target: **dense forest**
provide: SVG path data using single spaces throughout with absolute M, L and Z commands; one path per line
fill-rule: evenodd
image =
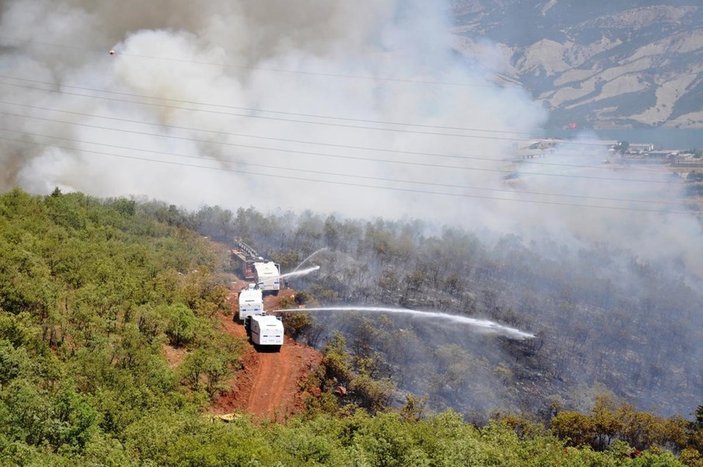
M 701 387 L 699 336 L 700 298 L 692 287 L 638 263 L 624 265 L 636 271 L 626 285 L 599 277 L 593 252 L 577 253 L 581 271 L 569 270 L 570 264 L 539 256 L 513 237 L 488 246 L 469 234 L 448 230 L 434 237 L 414 223 L 363 223 L 306 215 L 265 216 L 250 209 L 233 213 L 210 207 L 191 214 L 160 202 L 140 203 L 126 199 L 100 200 L 76 193 L 34 197 L 17 189 L 0 196 L 0 465 L 680 465 L 703 465 L 703 406 L 686 418 L 665 418 L 638 410 L 648 398 L 672 412 L 690 406 Z M 421 320 L 400 321 L 387 316 L 289 314 L 290 330 L 324 350 L 323 365 L 307 384 L 320 387 L 319 396 L 309 398 L 306 411 L 284 423 L 256 423 L 244 414 L 227 424 L 208 416 L 208 407 L 237 367 L 244 342 L 226 335 L 217 318 L 229 312 L 227 301 L 232 270 L 223 241 L 239 235 L 289 269 L 318 248 L 328 247 L 315 258 L 321 274 L 296 283 L 299 303 L 380 303 L 445 310 L 491 318 L 538 333 L 538 338 L 525 343 L 464 331 L 460 340 L 455 330 Z M 596 382 L 615 393 L 592 398 L 582 408 L 564 395 L 582 383 L 592 389 Z M 168 351 L 184 351 L 184 360 L 175 366 L 168 358 Z M 342 398 L 332 391 L 340 382 L 350 389 Z M 662 320 L 676 314 L 677 325 L 662 326 Z M 645 305 L 650 313 L 622 317 Z M 630 387 L 623 382 L 635 373 L 641 375 Z M 614 262 L 619 252 L 601 252 Z M 429 338 L 439 335 L 445 341 L 437 345 Z M 646 332 L 646 326 L 656 326 L 658 333 Z M 574 326 L 577 310 L 582 324 Z

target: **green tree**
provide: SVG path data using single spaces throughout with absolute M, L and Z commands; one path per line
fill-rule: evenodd
M 180 346 L 186 345 L 192 342 L 195 337 L 198 324 L 198 319 L 189 307 L 183 304 L 178 303 L 171 305 L 163 306 L 159 311 L 161 315 L 166 321 L 166 333 L 169 337 L 171 345 Z

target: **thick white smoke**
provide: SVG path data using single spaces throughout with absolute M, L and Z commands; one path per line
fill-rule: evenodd
M 1 2 L 0 39 L 0 125 L 5 131 L 0 132 L 0 190 L 18 186 L 44 194 L 56 186 L 102 196 L 147 195 L 192 208 L 205 204 L 333 211 L 355 216 L 408 216 L 502 231 L 515 231 L 537 240 L 546 232 L 578 247 L 579 242 L 607 242 L 637 250 L 647 260 L 679 261 L 696 274 L 703 275 L 700 255 L 694 254 L 702 237 L 700 223 L 689 215 L 649 212 L 657 209 L 680 211 L 678 205 L 637 203 L 642 200 L 674 202 L 681 188 L 655 173 L 619 173 L 612 170 L 544 165 L 542 160 L 520 166 L 518 179 L 508 184 L 504 180 L 516 139 L 539 129 L 546 116 L 540 105 L 518 88 L 497 86 L 488 78 L 502 61 L 497 49 L 485 44 L 474 57 L 454 53 L 448 5 L 420 0 L 330 1 L 319 0 L 207 1 L 168 0 L 105 2 L 77 0 L 18 0 Z M 547 162 L 594 166 L 608 155 L 560 150 Z M 356 120 L 334 120 L 245 109 L 263 109 L 300 114 L 337 116 Z M 362 120 L 421 124 L 426 127 L 370 124 Z M 574 204 L 619 206 L 625 210 L 585 208 Z M 473 156 L 477 159 L 441 157 L 416 153 Z M 479 128 L 492 132 L 463 131 L 437 127 Z M 354 185 L 377 185 L 402 191 L 372 189 Z M 341 147 L 345 145 L 384 149 L 372 151 Z M 363 130 L 357 126 L 381 127 L 391 131 Z M 436 185 L 391 182 L 387 180 L 418 181 Z M 440 196 L 424 192 L 448 192 L 462 196 Z M 145 162 L 140 157 L 183 165 Z M 251 146 L 281 149 L 288 152 L 255 149 Z M 652 184 L 630 181 L 650 177 Z M 249 138 L 234 135 L 250 135 L 281 140 Z M 323 126 L 289 120 L 324 122 Z M 338 147 L 301 143 L 308 140 Z
M 233 174 L 120 159 L 81 151 L 111 152 L 260 173 L 388 187 L 388 182 L 264 168 L 253 164 L 403 180 L 465 184 L 493 184 L 501 174 L 374 162 L 378 159 L 498 168 L 495 162 L 457 160 L 252 139 L 188 130 L 173 130 L 174 126 L 221 132 L 419 152 L 487 155 L 500 161 L 511 143 L 500 139 L 450 137 L 408 132 L 365 130 L 348 126 L 380 126 L 356 122 L 267 114 L 261 116 L 342 124 L 347 126 L 317 125 L 245 116 L 251 112 L 185 103 L 207 103 L 372 120 L 522 131 L 531 131 L 544 115 L 523 93 L 494 87 L 453 55 L 445 8 L 435 3 L 393 0 L 357 3 L 310 1 L 292 3 L 283 1 L 247 2 L 150 2 L 148 8 L 137 2 L 116 8 L 75 1 L 17 1 L 4 4 L 2 74 L 55 83 L 56 94 L 18 86 L 48 87 L 16 80 L 3 87 L 9 102 L 35 105 L 34 109 L 2 103 L 4 127 L 70 138 L 43 146 L 23 146 L 19 163 L 15 143 L 3 142 L 5 165 L 12 165 L 17 177 L 6 180 L 5 186 L 18 183 L 33 191 L 45 192 L 58 185 L 102 195 L 144 194 L 195 207 L 203 203 L 334 210 L 356 215 L 418 215 L 453 211 L 436 205 L 458 204 L 451 199 L 356 187 Z M 237 148 L 219 143 L 244 144 L 357 157 L 355 160 Z M 86 141 L 203 157 L 202 161 L 87 145 Z M 100 89 L 178 101 L 158 101 L 110 95 L 111 100 L 80 97 L 75 94 L 97 94 L 80 88 Z M 468 83 L 464 86 L 431 85 L 385 80 L 390 79 Z M 428 191 L 448 191 L 422 185 L 398 183 L 391 186 Z M 98 115 L 163 125 L 146 127 L 137 123 L 100 119 Z M 380 79 L 354 79 L 307 73 L 379 77 Z M 123 101 L 162 103 L 168 108 Z M 423 133 L 452 133 L 441 129 L 425 129 Z M 35 120 L 15 115 L 40 116 L 51 120 Z M 77 112 L 73 115 L 50 111 L 46 108 Z M 28 139 L 45 144 L 48 139 L 32 136 Z M 306 72 L 302 74 L 276 72 L 272 69 Z M 386 128 L 418 130 L 414 127 L 382 126 Z M 101 130 L 93 126 L 113 128 L 126 131 Z M 153 133 L 157 136 L 136 134 L 132 131 Z M 114 46 L 115 56 L 106 54 Z

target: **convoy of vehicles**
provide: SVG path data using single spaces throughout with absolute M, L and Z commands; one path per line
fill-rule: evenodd
M 233 264 L 240 268 L 240 273 L 245 280 L 252 281 L 238 293 L 238 313 L 233 317 L 244 325 L 252 343 L 260 350 L 268 349 L 279 350 L 284 342 L 284 328 L 280 318 L 266 314 L 264 307 L 264 295 L 268 294 L 277 295 L 283 284 L 280 278 L 280 266 L 259 256 L 255 250 L 240 239 L 234 239 L 234 247 L 231 251 L 231 257 Z
M 266 313 L 263 299 L 267 295 L 278 295 L 279 291 L 286 286 L 281 276 L 280 265 L 259 255 L 254 248 L 248 245 L 240 238 L 235 238 L 230 252 L 233 270 L 237 272 L 239 276 L 244 278 L 249 283 L 238 294 L 238 312 L 233 318 L 243 324 L 252 343 L 259 349 L 268 349 L 279 350 L 284 342 L 284 328 L 280 318 Z M 283 278 L 295 273 L 295 271 L 283 276 Z
M 235 316 L 235 320 L 243 323 L 252 343 L 259 349 L 266 349 L 279 350 L 284 342 L 284 329 L 283 324 L 279 317 L 266 314 L 264 309 L 263 292 L 258 284 L 251 283 L 239 292 L 238 300 L 239 308 L 238 312 Z

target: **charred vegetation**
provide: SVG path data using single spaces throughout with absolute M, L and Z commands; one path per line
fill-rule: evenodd
M 703 392 L 703 376 L 699 370 L 703 324 L 700 312 L 703 302 L 700 279 L 670 264 L 642 260 L 637 253 L 602 244 L 569 245 L 550 238 L 529 242 L 516 235 L 482 237 L 457 229 L 438 229 L 418 222 L 360 221 L 317 215 L 312 213 L 268 215 L 246 208 L 233 213 L 207 208 L 187 220 L 203 232 L 225 241 L 237 235 L 253 243 L 288 271 L 313 251 L 326 247 L 312 262 L 322 267 L 316 274 L 295 280 L 320 304 L 384 305 L 428 309 L 490 319 L 536 333 L 534 340 L 517 341 L 402 317 L 315 313 L 311 320 L 295 332 L 300 337 L 320 346 L 337 330 L 345 336 L 351 353 L 359 351 L 359 342 L 388 368 L 387 374 L 399 390 L 428 396 L 427 406 L 435 411 L 450 407 L 468 414 L 504 410 L 541 410 L 556 398 L 575 410 L 588 408 L 582 394 L 603 386 L 641 409 L 651 409 L 662 415 L 689 415 Z

